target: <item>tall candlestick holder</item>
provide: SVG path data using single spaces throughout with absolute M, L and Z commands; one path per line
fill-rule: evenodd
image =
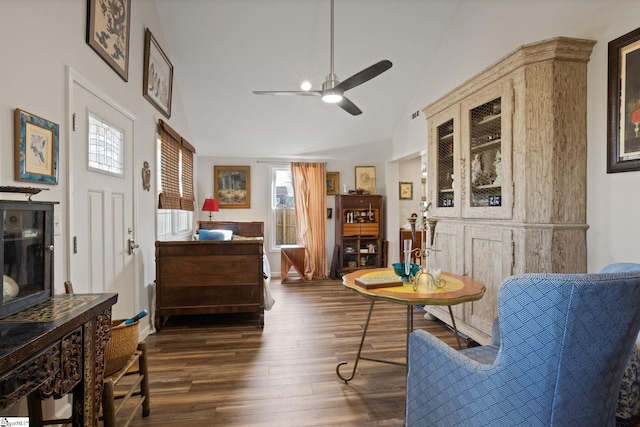
M 445 281 L 440 278 L 441 269 L 435 268 L 429 269 L 428 262 L 428 258 L 431 253 L 440 252 L 435 247 L 436 227 L 438 220 L 427 215 L 431 205 L 430 201 L 428 204 L 423 200 L 420 204 L 420 217 L 412 215 L 409 219 L 413 239 L 415 239 L 416 224 L 420 225 L 423 232 L 421 239 L 421 247 L 417 249 L 417 254 L 420 258 L 421 269 L 414 276 L 410 278 L 414 291 L 417 291 L 420 283 L 424 281 L 429 288 L 433 286 L 440 288 L 445 285 Z

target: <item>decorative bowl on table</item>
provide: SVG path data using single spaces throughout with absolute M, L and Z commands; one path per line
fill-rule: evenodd
M 394 269 L 395 274 L 401 277 L 402 280 L 408 282 L 409 280 L 409 276 L 413 276 L 420 271 L 421 265 L 412 263 L 410 265 L 410 274 L 408 275 L 405 274 L 405 263 L 393 263 L 392 265 Z

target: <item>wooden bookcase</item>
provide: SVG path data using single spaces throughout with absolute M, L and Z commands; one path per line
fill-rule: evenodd
M 336 215 L 335 237 L 336 251 L 334 255 L 337 271 L 339 275 L 362 269 L 383 267 L 386 262 L 385 255 L 385 244 L 383 236 L 383 195 L 337 195 L 335 203 Z

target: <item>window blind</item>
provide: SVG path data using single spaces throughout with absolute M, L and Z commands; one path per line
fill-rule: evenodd
M 177 209 L 191 211 L 195 211 L 195 200 L 193 178 L 193 156 L 195 149 L 190 143 L 183 138 L 163 120 L 159 120 L 158 131 L 161 142 L 161 191 L 159 195 L 158 209 Z

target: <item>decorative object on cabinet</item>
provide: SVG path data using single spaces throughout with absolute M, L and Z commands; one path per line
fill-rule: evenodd
M 413 182 L 399 182 L 399 199 L 402 200 L 413 200 Z
M 587 64 L 595 41 L 559 37 L 522 46 L 423 109 L 428 127 L 428 160 L 427 199 L 433 203 L 428 217 L 439 220 L 435 232 L 437 252 L 430 254 L 429 262 L 443 271 L 467 275 L 484 283 L 488 290 L 482 299 L 453 308 L 459 330 L 482 345 L 490 341 L 492 324 L 497 312 L 497 294 L 500 283 L 509 275 L 534 272 L 573 273 L 586 271 L 586 170 Z M 437 307 L 426 307 L 427 311 L 447 323 L 451 322 L 449 313 Z
M 44 190 L 50 190 L 46 188 L 26 187 L 12 186 L 0 186 L 0 193 L 20 193 L 24 194 L 29 202 L 33 196 L 37 194 Z
M 336 265 L 338 276 L 357 269 L 386 267 L 386 258 L 384 252 L 385 245 L 383 239 L 382 229 L 383 219 L 383 195 L 337 195 L 335 202 L 336 220 L 335 233 L 335 239 L 337 250 L 334 254 L 334 261 L 331 265 Z
M 333 215 L 332 216 L 333 210 L 332 208 L 327 208 L 327 219 L 332 219 Z
M 172 97 L 173 70 L 173 66 L 149 29 L 147 28 L 145 32 L 144 64 L 143 75 L 143 96 L 162 113 L 169 119 L 171 115 Z
M 356 191 L 360 191 L 359 195 L 360 194 L 376 194 L 376 171 L 375 166 L 355 166 L 355 183 Z
M 209 221 L 213 220 L 212 219 L 212 213 L 210 212 L 218 212 L 219 210 L 219 205 L 217 200 L 213 198 L 206 198 L 204 202 L 202 207 L 202 211 L 207 212 L 209 212 Z
M 30 181 L 48 184 L 58 184 L 58 158 L 59 136 L 59 125 L 25 111 L 16 108 L 14 113 L 15 155 L 15 180 Z
M 130 21 L 131 0 L 120 0 L 116 2 L 105 0 L 88 0 L 87 4 L 88 16 L 86 41 L 111 68 L 126 82 L 128 81 L 129 55 Z
M 630 171 L 640 170 L 640 27 L 608 43 L 608 128 L 607 173 Z
M 214 166 L 214 197 L 218 200 L 219 208 L 250 208 L 250 166 Z
M 53 297 L 53 215 L 55 202 L 7 201 L 0 201 L 0 217 L 4 218 L 1 224 L 3 239 L 0 256 L 3 260 L 3 295 L 0 301 L 0 319 L 19 311 L 24 310 Z
M 146 191 L 150 191 L 150 184 L 151 172 L 150 170 L 148 161 L 144 161 L 143 166 L 141 173 L 142 177 L 142 182 L 143 190 Z
M 339 194 L 339 172 L 326 172 L 326 195 L 335 195 Z

